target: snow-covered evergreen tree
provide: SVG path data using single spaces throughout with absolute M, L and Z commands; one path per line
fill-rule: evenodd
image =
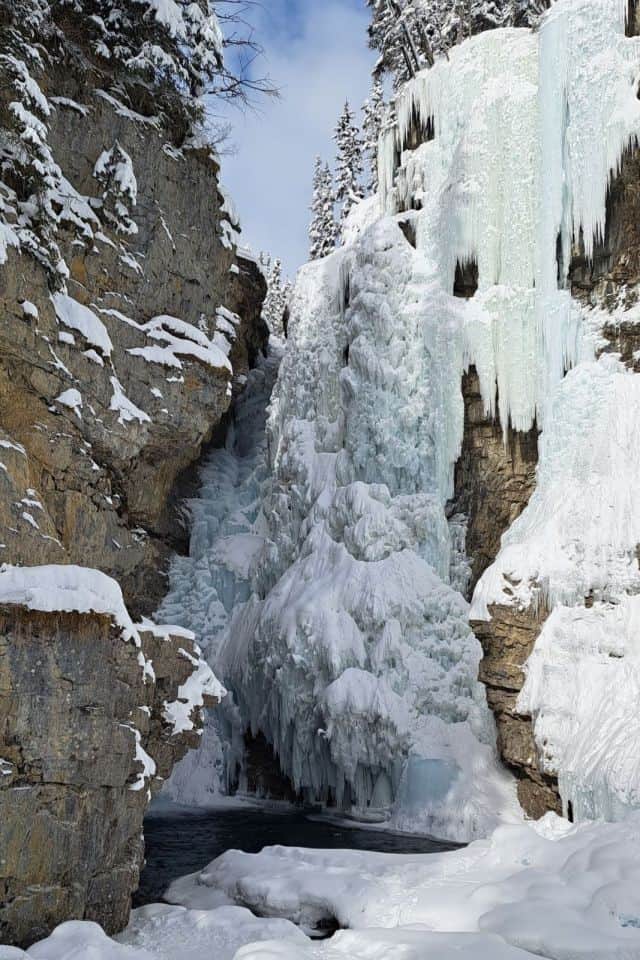
M 319 155 L 315 161 L 313 180 L 313 194 L 311 207 L 312 217 L 309 228 L 309 255 L 311 260 L 319 259 L 331 253 L 335 249 L 337 231 L 334 212 L 335 200 L 333 186 L 333 179 L 328 164 L 323 164 Z
M 363 190 L 361 182 L 363 171 L 363 145 L 359 130 L 356 124 L 354 115 L 347 100 L 338 122 L 334 136 L 337 149 L 335 183 L 336 187 L 335 194 L 336 201 L 341 205 L 340 223 L 343 224 L 351 209 L 363 196 Z
M 385 124 L 386 110 L 384 99 L 383 85 L 380 76 L 374 76 L 370 95 L 363 105 L 363 145 L 364 155 L 368 168 L 368 178 L 367 187 L 370 193 L 376 193 L 378 186 L 378 170 L 377 157 L 379 136 Z
M 165 110 L 169 106 L 173 114 L 185 109 L 190 113 L 198 109 L 197 98 L 206 92 L 214 92 L 223 67 L 223 37 L 212 0 L 136 0 L 127 4 L 117 0 L 53 0 L 52 8 L 64 8 L 66 17 L 75 20 L 98 59 L 121 64 L 151 87 L 155 98 L 162 97 Z
M 282 279 L 282 259 L 276 258 L 272 261 L 269 255 L 261 254 L 260 259 L 266 274 L 267 284 L 267 292 L 262 311 L 263 318 L 272 334 L 279 337 L 284 336 L 284 317 L 291 291 L 291 285 Z
M 137 203 L 137 184 L 131 158 L 117 141 L 113 148 L 102 153 L 95 164 L 94 175 L 103 188 L 102 200 L 103 204 L 102 211 L 105 218 L 118 233 L 132 235 L 138 233 L 138 228 L 131 216 L 131 210 Z
M 370 46 L 379 52 L 379 59 L 374 70 L 375 75 L 390 74 L 398 88 L 420 69 L 432 65 L 436 56 L 445 55 L 450 48 L 468 37 L 484 30 L 507 26 L 535 26 L 543 12 L 549 7 L 552 0 L 366 0 L 372 12 L 369 33 Z

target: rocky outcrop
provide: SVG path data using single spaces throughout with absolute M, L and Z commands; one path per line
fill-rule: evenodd
M 218 164 L 205 149 L 173 147 L 160 123 L 138 115 L 97 91 L 79 91 L 63 83 L 50 132 L 70 185 L 71 207 L 96 201 L 100 188 L 92 173 L 99 155 L 117 141 L 131 158 L 137 184 L 137 201 L 133 215 L 139 231 L 126 242 L 104 224 L 91 222 L 92 236 L 81 246 L 69 232 L 67 254 L 71 272 L 66 297 L 54 304 L 45 271 L 35 260 L 12 251 L 0 274 L 0 374 L 1 428 L 22 453 L 5 456 L 0 486 L 1 558 L 9 563 L 75 562 L 100 568 L 118 580 L 134 613 L 151 612 L 165 591 L 164 570 L 173 545 L 182 537 L 180 512 L 169 508 L 177 479 L 195 460 L 224 414 L 266 338 L 259 311 L 266 285 L 254 263 L 236 257 L 234 246 L 222 242 L 230 227 L 218 187 Z M 90 311 L 70 319 L 83 305 Z
M 471 563 L 470 596 L 480 577 L 497 556 L 503 534 L 526 507 L 535 485 L 535 474 L 538 457 L 538 431 L 535 425 L 527 434 L 509 429 L 505 438 L 499 416 L 494 419 L 486 415 L 476 370 L 472 367 L 463 377 L 462 386 L 465 414 L 462 451 L 455 470 L 455 494 L 448 511 L 450 516 L 466 516 L 466 553 Z M 485 654 L 480 667 L 480 678 L 486 687 L 488 703 L 495 716 L 499 751 L 504 762 L 518 778 L 519 801 L 530 816 L 538 817 L 548 810 L 558 808 L 556 784 L 538 771 L 537 754 L 530 717 L 519 716 L 515 703 L 524 681 L 523 666 L 531 651 L 546 615 L 532 611 L 518 611 L 509 607 L 491 607 L 491 621 L 471 623 Z
M 640 233 L 638 229 L 638 217 L 640 213 L 640 150 L 634 148 L 627 151 L 623 156 L 617 176 L 612 179 L 607 198 L 607 215 L 604 237 L 596 238 L 592 260 L 586 257 L 583 244 L 579 243 L 574 246 L 568 273 L 568 277 L 573 295 L 588 304 L 612 309 L 619 306 L 631 307 L 637 303 L 640 280 Z
M 484 656 L 480 668 L 480 678 L 486 687 L 488 703 L 496 719 L 498 749 L 503 761 L 518 779 L 518 796 L 521 806 L 530 817 L 537 819 L 550 810 L 562 813 L 558 790 L 557 779 L 542 772 L 538 750 L 534 738 L 531 717 L 517 713 L 516 702 L 524 682 L 523 666 L 531 653 L 538 635 L 547 616 L 547 610 L 525 610 L 504 606 L 493 606 L 489 608 L 491 620 L 486 622 L 474 621 L 472 627 L 483 647 Z
M 122 638 L 121 630 L 105 614 L 47 613 L 2 604 L 0 616 L 0 942 L 25 946 L 47 935 L 55 925 L 69 918 L 95 919 L 111 934 L 127 924 L 132 890 L 136 888 L 144 850 L 142 823 L 151 790 L 158 788 L 175 763 L 197 742 L 201 719 L 199 708 L 192 712 L 190 729 L 176 732 L 165 705 L 179 701 L 182 686 L 192 674 L 199 657 L 191 639 L 141 631 L 143 657 L 151 663 L 155 677 L 141 666 L 140 648 Z M 205 696 L 207 706 L 217 702 Z
M 535 473 L 538 457 L 538 431 L 535 426 L 526 434 L 509 429 L 505 439 L 499 416 L 494 419 L 486 416 L 476 369 L 472 367 L 463 377 L 462 386 L 465 414 L 462 451 L 455 470 L 455 490 L 454 497 L 448 508 L 449 515 L 462 514 L 467 517 L 466 552 L 471 561 L 472 573 L 469 589 L 471 594 L 480 576 L 494 560 L 498 552 L 502 535 L 526 507 L 535 485 Z

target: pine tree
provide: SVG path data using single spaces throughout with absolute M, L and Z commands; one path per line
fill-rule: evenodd
M 271 262 L 270 256 L 262 254 L 260 258 L 261 262 L 269 265 L 267 276 L 267 292 L 262 311 L 263 318 L 272 334 L 281 338 L 284 334 L 284 318 L 291 287 L 288 282 L 283 283 L 282 276 L 282 262 L 278 257 Z
M 370 193 L 375 193 L 378 188 L 378 140 L 385 123 L 386 107 L 385 107 L 383 86 L 380 76 L 374 77 L 370 96 L 363 105 L 363 146 L 364 154 L 369 170 L 367 187 Z
M 311 260 L 319 259 L 331 253 L 335 249 L 337 232 L 334 213 L 334 206 L 335 202 L 332 177 L 328 164 L 323 165 L 320 157 L 316 157 L 313 180 L 313 194 L 311 207 L 312 217 L 309 229 L 310 250 L 309 255 Z
M 363 173 L 363 147 L 359 130 L 356 125 L 354 115 L 347 100 L 337 125 L 334 137 L 337 147 L 336 170 L 336 188 L 335 197 L 337 202 L 341 204 L 340 224 L 344 223 L 351 209 L 364 196 L 360 180 Z
M 553 0 L 366 0 L 372 12 L 369 30 L 369 43 L 380 55 L 374 71 L 375 75 L 390 74 L 396 89 L 423 68 L 433 65 L 436 56 L 448 54 L 450 48 L 470 36 L 485 30 L 508 26 L 534 26 Z
M 93 174 L 102 187 L 102 214 L 118 233 L 130 235 L 138 234 L 138 227 L 132 218 L 131 211 L 137 200 L 137 185 L 131 158 L 117 141 L 112 149 L 101 154 L 95 165 Z

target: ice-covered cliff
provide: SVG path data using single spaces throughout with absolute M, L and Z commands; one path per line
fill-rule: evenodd
M 403 88 L 396 103 L 397 123 L 380 142 L 380 195 L 362 203 L 351 216 L 344 248 L 300 271 L 291 308 L 289 341 L 273 396 L 267 432 L 270 470 L 255 528 L 266 541 L 248 571 L 252 591 L 217 637 L 214 661 L 234 695 L 237 729 L 266 737 L 295 788 L 309 798 L 386 812 L 394 824 L 468 839 L 514 813 L 513 784 L 499 766 L 493 722 L 478 669 L 498 721 L 498 748 L 519 778 L 519 799 L 532 814 L 556 805 L 557 785 L 572 814 L 616 816 L 635 802 L 637 737 L 629 723 L 637 673 L 633 636 L 638 573 L 635 496 L 637 395 L 632 338 L 615 332 L 633 328 L 634 235 L 613 218 L 619 170 L 630 163 L 640 127 L 640 49 L 623 0 L 557 0 L 537 30 L 497 30 L 471 38 Z M 491 541 L 479 557 L 465 550 L 465 531 L 478 551 L 480 512 Z M 465 593 L 494 558 L 475 589 L 471 615 L 486 656 L 470 629 Z M 547 612 L 553 609 L 526 668 L 527 682 L 518 701 L 523 666 Z M 539 435 L 540 466 L 529 506 Z M 531 625 L 525 630 L 515 621 L 522 613 Z M 612 705 L 611 682 L 622 690 Z

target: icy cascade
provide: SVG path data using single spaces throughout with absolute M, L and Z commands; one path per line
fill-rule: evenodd
M 209 663 L 216 663 L 220 638 L 235 607 L 249 598 L 249 570 L 252 560 L 264 543 L 260 532 L 259 517 L 261 487 L 267 472 L 265 425 L 267 407 L 280 360 L 280 349 L 272 344 L 270 355 L 251 371 L 243 393 L 236 403 L 224 447 L 213 450 L 201 470 L 201 488 L 197 498 L 189 503 L 193 523 L 189 557 L 175 557 L 170 570 L 170 589 L 157 615 L 181 624 L 195 633 Z M 185 803 L 204 803 L 228 789 L 228 777 L 234 777 L 242 755 L 242 732 L 235 720 L 231 695 L 206 719 L 204 732 L 198 750 L 189 753 L 175 769 L 165 791 L 175 800 Z
M 582 311 L 558 285 L 557 236 L 566 247 L 572 230 L 592 230 L 603 223 L 608 178 L 637 124 L 639 112 L 633 85 L 636 43 L 625 39 L 619 0 L 558 0 L 539 34 L 521 30 L 495 31 L 473 38 L 406 88 L 399 105 L 399 138 L 410 122 L 434 131 L 434 137 L 404 156 L 393 187 L 389 178 L 397 140 L 381 143 L 382 205 L 369 200 L 353 210 L 343 250 L 300 271 L 291 309 L 290 338 L 274 394 L 268 427 L 270 467 L 256 528 L 265 541 L 251 555 L 232 616 L 230 604 L 216 627 L 217 670 L 235 697 L 231 729 L 264 733 L 285 772 L 306 796 L 348 807 L 385 809 L 395 825 L 463 839 L 483 834 L 514 810 L 511 786 L 496 762 L 492 721 L 477 676 L 481 649 L 468 628 L 468 609 L 457 589 L 461 564 L 460 523 L 449 527 L 445 514 L 463 434 L 462 372 L 472 363 L 478 369 L 487 413 L 493 413 L 497 392 L 502 423 L 527 430 L 536 419 L 551 437 L 557 416 L 551 399 L 568 366 L 593 360 L 593 346 Z M 478 290 L 468 301 L 453 296 L 456 264 L 478 265 Z M 609 143 L 605 155 L 589 145 L 588 138 Z M 589 114 L 596 90 L 605 107 Z
M 466 601 L 448 585 L 451 544 L 444 511 L 462 427 L 462 401 L 448 405 L 447 382 L 461 379 L 463 352 L 455 349 L 456 307 L 441 294 L 442 311 L 432 312 L 433 284 L 421 253 L 410 247 L 391 218 L 372 224 L 352 246 L 302 269 L 293 298 L 288 344 L 273 397 L 269 426 L 272 474 L 262 507 L 269 540 L 253 571 L 254 595 L 233 616 L 217 667 L 236 696 L 242 720 L 255 732 L 262 731 L 274 747 L 283 769 L 306 796 L 347 806 L 391 811 L 395 825 L 463 839 L 481 834 L 514 809 L 512 789 L 495 758 L 492 722 L 477 675 L 480 649 L 468 626 Z

